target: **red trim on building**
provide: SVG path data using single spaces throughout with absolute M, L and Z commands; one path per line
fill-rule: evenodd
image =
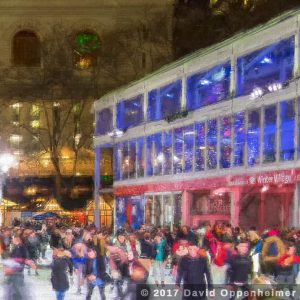
M 285 170 L 266 172 L 243 175 L 216 177 L 207 179 L 197 179 L 177 181 L 169 181 L 137 185 L 114 187 L 114 193 L 116 196 L 139 195 L 149 192 L 167 192 L 188 190 L 193 191 L 193 190 L 208 189 L 223 187 L 239 187 L 252 186 L 275 185 L 293 184 L 300 180 L 300 170 L 290 169 L 292 170 Z

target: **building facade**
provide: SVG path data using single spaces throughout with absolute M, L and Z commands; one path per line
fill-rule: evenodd
M 171 38 L 172 6 L 173 1 L 152 1 L 149 8 L 148 1 L 134 0 L 125 1 L 117 0 L 108 1 L 90 0 L 84 1 L 76 0 L 71 2 L 59 0 L 39 1 L 3 0 L 0 4 L 1 27 L 0 56 L 0 99 L 2 106 L 0 122 L 1 132 L 0 151 L 10 151 L 16 155 L 20 163 L 18 169 L 13 170 L 12 177 L 45 177 L 54 176 L 57 171 L 51 160 L 54 153 L 60 161 L 57 165 L 62 176 L 93 176 L 93 162 L 92 140 L 94 129 L 93 121 L 90 116 L 90 110 L 96 95 L 116 86 L 119 82 L 126 82 L 137 76 L 141 76 L 162 63 L 166 58 L 170 59 L 171 48 L 164 45 L 158 46 L 159 41 L 150 40 L 149 36 L 154 24 L 164 21 L 165 35 Z M 122 51 L 125 41 L 120 38 L 121 34 L 131 34 L 131 44 L 127 43 L 126 51 Z M 131 53 L 133 48 L 140 51 Z M 103 174 L 104 178 L 113 174 Z M 117 61 L 119 68 L 114 68 Z M 52 152 L 53 145 L 58 145 Z
M 244 227 L 256 226 L 261 229 L 279 226 L 299 226 L 300 134 L 299 65 L 300 11 L 294 11 L 281 16 L 262 26 L 236 36 L 222 43 L 195 53 L 165 67 L 144 79 L 104 96 L 94 104 L 96 127 L 95 147 L 96 151 L 95 169 L 96 191 L 99 183 L 99 162 L 102 148 L 114 147 L 114 185 L 116 226 L 123 226 L 126 221 L 135 227 L 143 223 L 158 225 L 172 225 L 177 223 L 195 226 L 207 223 L 226 222 Z

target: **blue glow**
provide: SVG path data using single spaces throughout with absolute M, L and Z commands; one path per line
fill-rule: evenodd
M 195 135 L 196 133 L 195 142 L 195 171 L 201 171 L 205 169 L 205 153 L 206 149 L 205 140 L 205 122 L 199 123 L 200 122 L 196 122 L 195 125 Z
M 246 55 L 237 59 L 237 83 L 236 90 L 237 96 L 250 95 L 253 91 L 255 89 L 259 88 L 267 92 L 269 84 L 278 83 L 283 83 L 289 80 L 293 77 L 294 59 L 294 37 L 292 37 L 268 46 Z
M 260 160 L 260 130 L 261 132 L 260 123 L 260 110 L 256 110 L 258 111 L 253 111 L 249 112 L 248 117 L 248 125 L 247 138 L 248 160 L 248 165 L 251 167 L 256 165 L 259 164 Z
M 264 113 L 264 136 L 263 161 L 266 162 L 272 162 L 276 161 L 276 136 L 277 118 L 276 105 L 271 105 L 273 106 L 266 107 Z
M 218 129 L 217 120 L 215 119 L 213 120 L 208 120 L 207 125 L 207 168 L 210 169 L 216 169 L 217 167 L 217 137 Z
M 234 129 L 234 159 L 233 157 L 234 163 L 233 161 L 234 166 L 240 166 L 244 165 L 245 147 L 246 140 L 245 127 L 245 113 L 243 112 L 239 112 L 241 113 L 236 113 L 234 116 L 234 125 L 233 123 Z
M 180 107 L 181 95 L 182 84 L 181 79 L 177 81 L 160 88 L 152 90 L 148 94 L 148 113 L 147 111 L 149 121 L 157 121 L 165 118 L 180 111 Z
M 187 90 L 186 94 L 187 102 L 187 110 L 193 110 L 222 101 L 228 98 L 229 94 L 230 78 L 230 71 L 231 69 L 230 62 L 227 63 L 213 67 L 214 68 L 189 76 L 187 79 Z

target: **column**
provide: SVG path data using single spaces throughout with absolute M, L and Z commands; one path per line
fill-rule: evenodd
M 188 191 L 184 190 L 182 196 L 182 225 L 188 225 L 188 226 L 192 225 L 190 211 L 190 209 L 192 201 L 192 193 Z
M 265 226 L 264 222 L 265 214 L 265 205 L 266 193 L 262 192 L 260 194 L 261 197 L 259 205 L 259 216 L 258 221 L 259 229 L 262 230 L 264 229 L 264 224 Z
M 300 224 L 299 219 L 300 219 L 299 216 L 300 193 L 300 183 L 297 182 L 295 186 L 295 188 L 292 201 L 293 201 L 293 219 L 292 226 L 297 227 L 299 227 Z
M 232 226 L 236 227 L 239 226 L 239 222 L 240 204 L 241 192 L 241 188 L 234 188 L 231 193 L 231 216 L 230 221 Z
M 95 203 L 94 220 L 95 225 L 99 230 L 100 226 L 100 206 L 99 191 L 101 187 L 101 183 L 100 180 L 101 176 L 100 172 L 101 168 L 100 169 L 101 157 L 101 149 L 98 145 L 95 149 L 95 157 L 94 176 L 94 199 Z

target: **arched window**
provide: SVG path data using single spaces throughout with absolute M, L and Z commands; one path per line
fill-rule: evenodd
M 90 31 L 82 31 L 84 32 L 80 32 L 75 35 L 73 53 L 73 58 L 74 66 L 79 69 L 87 69 L 96 63 L 96 58 L 98 51 L 100 47 L 100 41 L 98 35 Z
M 41 49 L 40 42 L 38 38 L 34 32 L 30 31 L 21 31 L 16 33 L 13 39 L 13 64 L 16 66 L 39 66 L 41 58 Z

